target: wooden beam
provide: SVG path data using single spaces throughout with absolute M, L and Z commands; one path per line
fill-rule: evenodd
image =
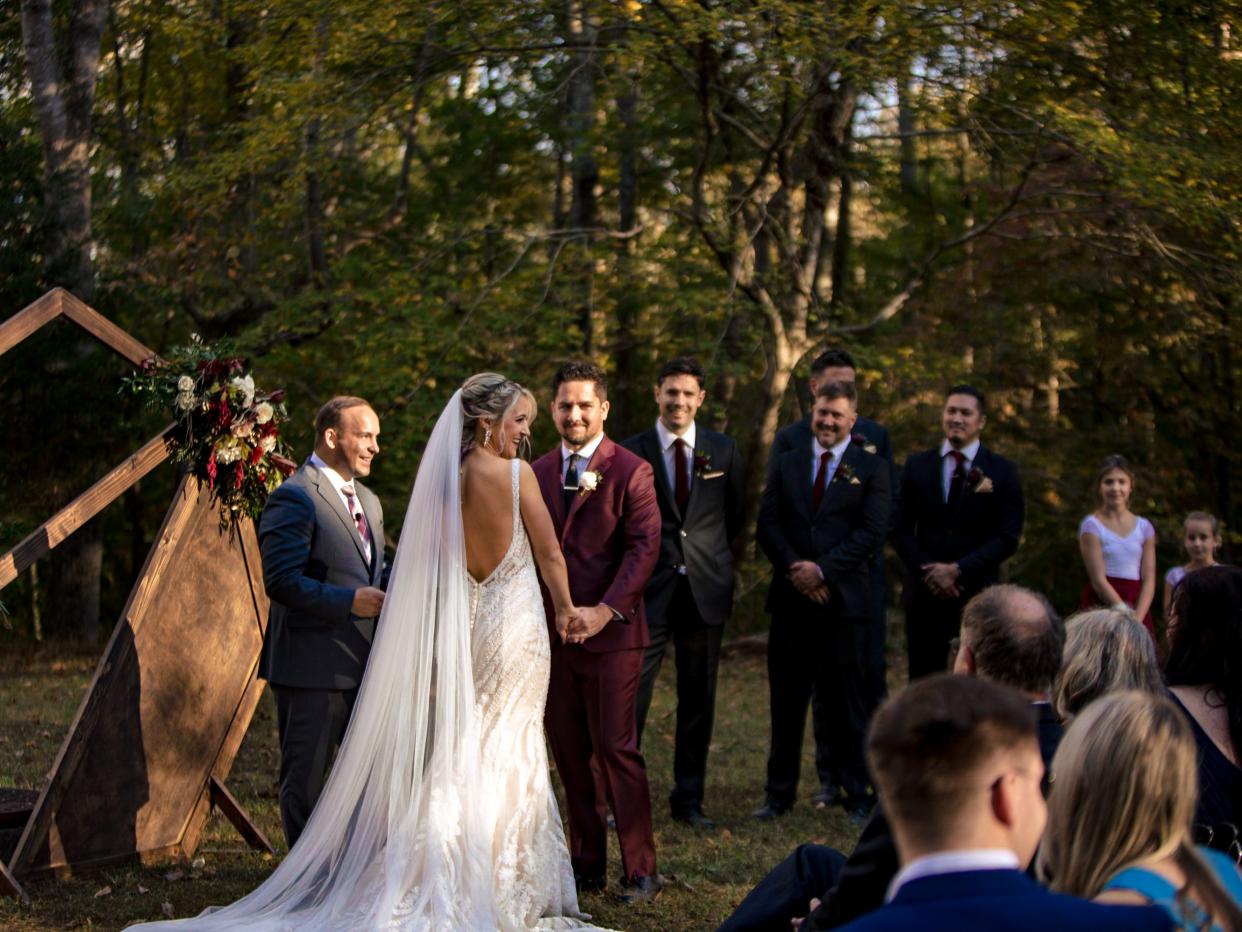
M 11 317 L 0 324 L 0 356 L 54 319 L 62 314 L 62 298 L 65 293 L 62 289 L 53 289 Z
M 170 456 L 169 442 L 176 425 L 169 425 L 161 434 L 153 438 L 139 450 L 115 468 L 0 558 L 0 590 L 8 585 L 35 561 L 60 543 Z
M 154 352 L 111 321 L 87 305 L 71 293 L 62 291 L 62 313 L 120 355 L 136 365 L 156 356 Z
M 222 782 L 213 776 L 208 779 L 212 802 L 239 832 L 243 838 L 251 847 L 274 856 L 275 850 L 260 829 L 253 822 L 240 804 Z
M 28 906 L 30 902 L 24 890 L 13 875 L 4 864 L 0 861 L 0 895 L 16 897 L 23 906 Z

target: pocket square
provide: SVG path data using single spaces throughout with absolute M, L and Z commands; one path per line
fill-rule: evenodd
M 721 477 L 725 474 L 723 470 L 717 470 L 715 471 L 705 472 L 701 474 L 699 478 L 706 480 L 715 479 Z

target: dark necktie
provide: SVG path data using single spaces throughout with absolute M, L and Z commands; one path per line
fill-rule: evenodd
M 677 438 L 674 444 L 674 469 L 675 473 L 674 494 L 677 507 L 684 517 L 689 497 L 688 467 L 686 450 L 687 444 L 683 439 Z
M 345 485 L 341 488 L 347 500 L 349 511 L 353 517 L 368 560 L 371 556 L 369 527 L 364 513 L 358 502 L 353 486 Z
M 821 454 L 813 488 L 813 510 L 817 512 L 821 504 L 826 484 L 828 468 L 832 458 L 832 453 L 829 449 Z
M 574 497 L 578 490 L 578 460 L 582 458 L 577 453 L 572 453 L 568 458 L 568 465 L 563 483 L 564 489 L 564 508 L 567 516 L 571 507 Z
M 966 459 L 965 454 L 958 450 L 949 450 L 949 454 L 955 461 L 955 468 L 950 480 L 947 502 L 947 506 L 950 512 L 954 511 L 960 498 L 966 477 L 964 465 Z

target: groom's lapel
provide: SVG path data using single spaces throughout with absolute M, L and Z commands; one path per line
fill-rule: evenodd
M 349 538 L 353 543 L 357 554 L 369 571 L 372 566 L 367 560 L 362 540 L 358 532 L 356 524 L 346 508 L 340 496 L 318 469 L 309 463 L 308 476 L 315 486 L 318 494 L 336 515 Z
M 596 471 L 600 473 L 600 484 L 607 480 L 607 468 L 613 457 L 615 450 L 615 445 L 609 438 L 605 436 L 590 459 L 586 466 L 586 471 Z M 598 487 L 595 491 L 585 494 L 580 493 L 574 496 L 562 531 L 562 541 L 567 536 L 575 516 L 582 507 L 588 497 L 599 492 Z

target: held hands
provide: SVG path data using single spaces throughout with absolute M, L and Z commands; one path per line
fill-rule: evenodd
M 580 644 L 601 631 L 613 616 L 612 610 L 602 604 L 590 607 L 573 607 L 557 612 L 555 620 L 556 630 L 563 643 L 572 644 Z
M 362 618 L 373 618 L 379 615 L 384 602 L 385 594 L 382 590 L 372 587 L 363 587 L 355 591 L 351 607 L 351 613 Z
M 830 595 L 829 590 L 820 573 L 817 566 L 811 561 L 798 561 L 791 565 L 788 575 L 790 581 L 800 593 L 817 604 L 824 605 L 828 603 Z
M 921 566 L 924 583 L 936 598 L 947 599 L 958 598 L 961 594 L 961 588 L 956 584 L 962 572 L 956 563 L 929 563 Z
M 792 929 L 796 932 L 801 929 L 807 917 L 795 917 L 790 920 Z M 819 906 L 821 901 L 817 898 L 812 898 L 809 905 L 808 916 L 816 910 Z

